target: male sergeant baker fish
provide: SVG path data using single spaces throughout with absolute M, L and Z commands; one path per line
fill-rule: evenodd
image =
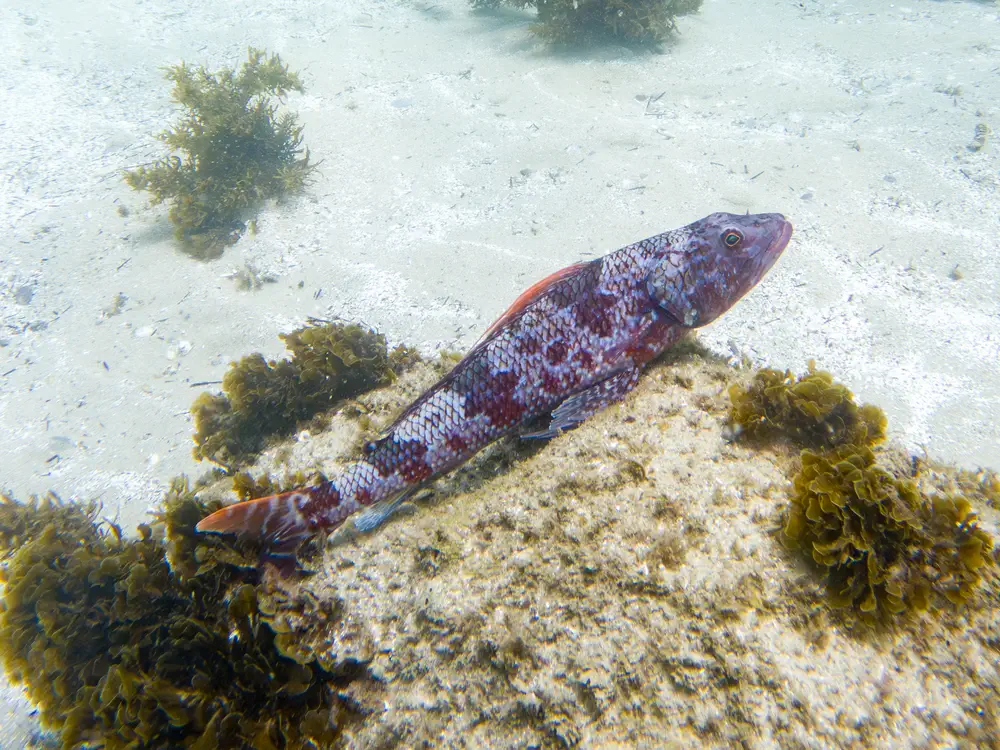
M 452 370 L 408 407 L 380 438 L 364 446 L 362 458 L 331 480 L 277 495 L 236 503 L 210 514 L 196 526 L 199 532 L 242 534 L 262 541 L 269 559 L 285 570 L 294 566 L 297 548 L 317 532 L 333 530 L 355 513 L 358 530 L 374 529 L 411 493 L 453 469 L 502 436 L 519 431 L 523 437 L 549 438 L 577 425 L 606 406 L 623 398 L 636 384 L 645 365 L 691 330 L 709 323 L 724 313 L 759 282 L 788 244 L 793 226 L 780 214 L 739 215 L 717 212 L 689 225 L 642 240 L 597 259 L 561 269 L 527 289 L 485 332 L 480 340 Z

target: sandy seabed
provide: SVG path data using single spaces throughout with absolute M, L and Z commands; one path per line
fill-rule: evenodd
M 519 291 L 551 270 L 719 210 L 783 211 L 797 226 L 791 246 L 761 287 L 700 337 L 705 344 L 732 358 L 802 370 L 810 357 L 887 412 L 896 444 L 962 465 L 1000 467 L 1000 275 L 997 146 L 974 150 L 977 125 L 998 130 L 1000 20 L 993 2 L 706 2 L 700 14 L 682 20 L 680 37 L 657 55 L 610 46 L 578 53 L 551 52 L 532 39 L 524 13 L 472 14 L 463 2 L 125 2 L 105 6 L 13 0 L 0 7 L 0 403 L 0 486 L 19 497 L 52 488 L 65 497 L 99 498 L 126 528 L 142 520 L 173 474 L 202 470 L 191 458 L 189 405 L 206 381 L 218 381 L 229 361 L 252 351 L 279 354 L 278 334 L 312 316 L 360 321 L 424 350 L 467 347 Z M 302 198 L 260 211 L 257 236 L 246 237 L 212 264 L 195 261 L 176 250 L 163 207 L 151 209 L 121 182 L 121 171 L 163 154 L 153 136 L 176 117 L 160 67 L 184 61 L 213 68 L 238 64 L 250 44 L 276 51 L 304 77 L 307 93 L 290 97 L 314 157 L 322 160 L 316 183 Z M 23 746 L 24 708 L 15 689 L 0 710 L 3 749 Z M 269 281 L 256 291 L 241 291 L 233 276 L 248 268 Z M 933 673 L 950 651 L 912 667 Z M 857 703 L 841 696 L 828 704 L 846 712 Z M 829 676 L 850 685 L 848 670 Z

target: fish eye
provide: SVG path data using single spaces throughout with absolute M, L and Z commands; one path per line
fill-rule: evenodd
M 725 232 L 722 237 L 723 242 L 728 249 L 733 249 L 739 246 L 743 240 L 743 235 L 737 230 L 730 229 Z

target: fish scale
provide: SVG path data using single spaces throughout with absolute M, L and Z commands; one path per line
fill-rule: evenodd
M 642 240 L 597 259 L 560 270 L 527 289 L 487 330 L 481 339 L 453 370 L 412 403 L 378 439 L 366 445 L 359 460 L 325 483 L 227 506 L 202 520 L 197 527 L 200 532 L 242 534 L 263 541 L 270 560 L 286 571 L 294 566 L 294 555 L 302 543 L 318 532 L 332 530 L 356 513 L 355 525 L 365 531 L 379 525 L 406 496 L 463 463 L 498 438 L 517 431 L 525 438 L 550 438 L 572 428 L 607 405 L 623 398 L 638 383 L 643 367 L 689 331 L 715 320 L 758 283 L 787 245 L 793 229 L 781 214 L 736 215 L 718 212 L 689 225 Z M 547 427 L 533 428 L 547 419 Z

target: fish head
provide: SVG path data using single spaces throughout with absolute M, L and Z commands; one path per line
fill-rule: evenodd
M 685 327 L 694 328 L 710 323 L 729 309 L 758 283 L 772 266 L 788 244 L 793 228 L 783 215 L 776 213 L 748 215 L 714 213 L 692 224 L 666 234 L 667 248 L 655 261 L 647 281 L 649 293 L 657 304 L 677 323 Z

